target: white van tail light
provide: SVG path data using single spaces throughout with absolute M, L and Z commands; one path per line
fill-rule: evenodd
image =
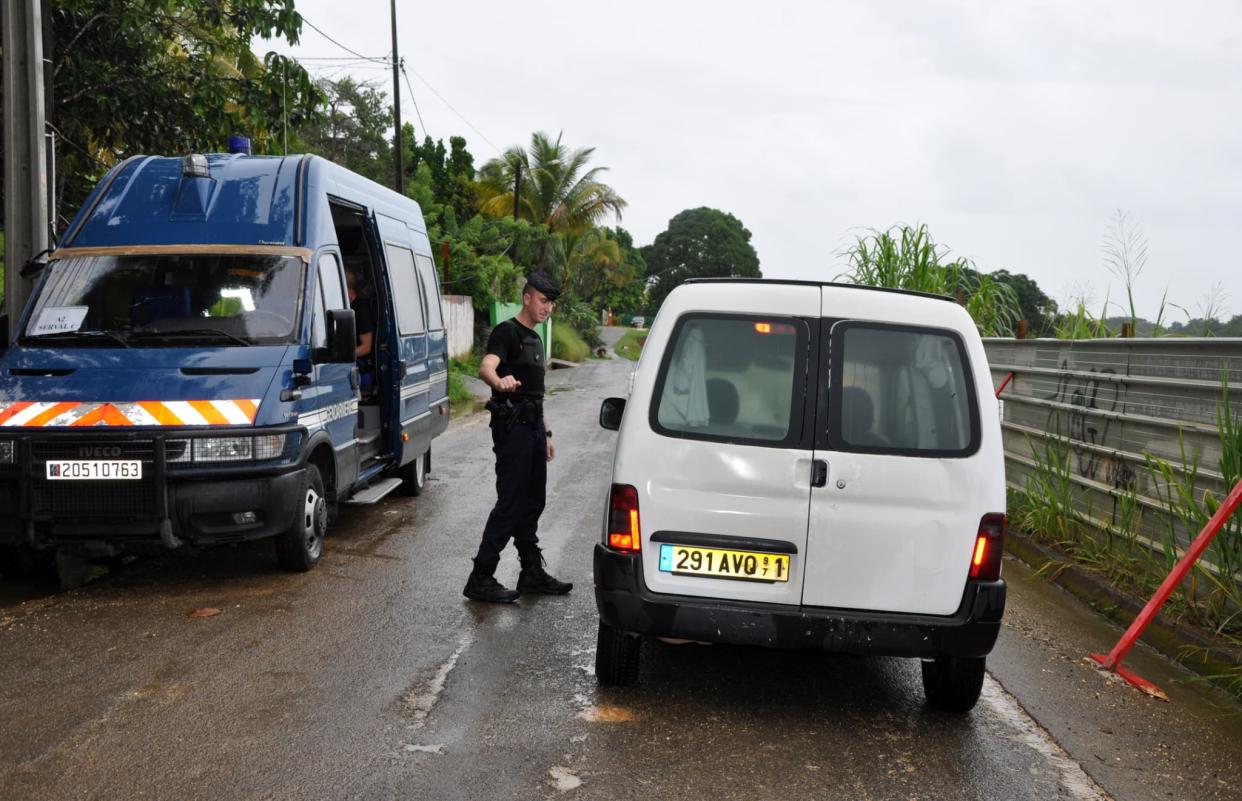
M 1003 553 L 1003 541 L 1005 518 L 1004 514 L 987 514 L 981 519 L 971 561 L 970 578 L 987 581 L 999 580 Z
M 635 553 L 641 550 L 638 496 L 636 488 L 630 485 L 613 484 L 611 488 L 608 520 L 607 543 L 609 548 L 622 552 Z

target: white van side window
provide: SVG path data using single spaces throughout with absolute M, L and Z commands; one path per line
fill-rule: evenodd
M 794 420 L 802 420 L 800 407 L 795 418 L 794 387 L 798 381 L 806 326 L 799 321 L 770 318 L 745 318 L 730 316 L 694 315 L 680 321 L 661 371 L 652 418 L 653 427 L 661 433 L 707 439 L 757 441 L 772 444 L 784 441 L 798 433 Z
M 978 436 L 977 406 L 961 340 L 949 332 L 893 326 L 845 323 L 838 337 L 834 331 L 834 373 L 829 399 L 830 437 L 846 447 L 926 455 L 960 455 L 974 450 Z
M 388 265 L 392 283 L 400 333 L 407 336 L 425 333 L 426 328 L 413 251 L 409 249 L 392 243 L 386 243 L 385 249 L 388 257 Z
M 417 267 L 427 305 L 427 322 L 429 330 L 439 330 L 444 328 L 440 294 L 438 290 L 438 283 L 434 263 L 430 257 L 420 254 L 416 254 Z

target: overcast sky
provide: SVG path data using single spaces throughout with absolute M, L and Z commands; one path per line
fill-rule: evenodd
M 569 146 L 595 146 L 594 163 L 610 168 L 604 178 L 630 203 L 620 223 L 647 245 L 681 209 L 707 205 L 736 214 L 751 231 L 765 277 L 832 279 L 845 268 L 840 252 L 858 229 L 924 221 L 938 241 L 986 271 L 1002 268 L 1029 274 L 1057 301 L 1085 293 L 1098 306 L 1124 300 L 1124 287 L 1105 270 L 1100 250 L 1106 227 L 1120 208 L 1141 226 L 1150 244 L 1148 265 L 1137 286 L 1138 314 L 1154 318 L 1162 293 L 1194 313 L 1217 282 L 1225 288 L 1225 317 L 1242 312 L 1242 73 L 1242 3 L 1220 2 L 791 2 L 505 2 L 397 2 L 399 45 L 427 131 L 435 138 L 463 135 L 479 164 L 538 131 L 562 132 Z M 388 0 L 295 0 L 304 17 L 350 48 L 375 57 L 391 53 Z M 308 26 L 298 47 L 270 46 L 301 58 L 350 57 Z M 306 61 L 316 75 L 350 74 L 391 88 L 391 70 Z M 403 83 L 402 117 L 420 126 Z

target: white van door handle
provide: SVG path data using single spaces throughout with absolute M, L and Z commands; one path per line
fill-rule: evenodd
M 822 487 L 826 486 L 828 478 L 829 468 L 827 461 L 815 458 L 812 462 L 812 468 L 811 487 Z

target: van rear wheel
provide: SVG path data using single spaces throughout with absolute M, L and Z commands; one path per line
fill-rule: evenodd
M 607 625 L 601 621 L 599 625 L 595 668 L 597 679 L 601 684 L 615 686 L 626 686 L 634 684 L 638 677 L 640 663 L 641 639 L 620 629 Z
M 940 656 L 922 663 L 922 675 L 924 690 L 928 703 L 933 707 L 947 711 L 961 713 L 969 712 L 976 704 L 980 696 L 985 672 L 985 657 L 964 657 Z
M 317 466 L 309 463 L 306 468 L 306 477 L 295 518 L 291 526 L 276 538 L 276 551 L 279 564 L 285 570 L 293 572 L 305 572 L 314 567 L 322 555 L 327 526 L 328 510 L 323 481 Z

